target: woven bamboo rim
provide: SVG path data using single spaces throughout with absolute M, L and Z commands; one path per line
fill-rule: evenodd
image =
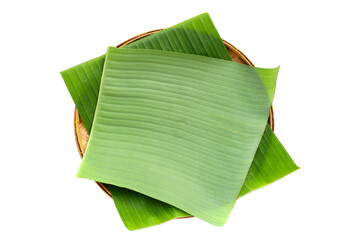
M 75 106 L 74 121 L 74 129 L 75 139 L 78 151 L 82 159 L 83 158 L 89 137 L 88 133 L 83 123 L 76 107 Z M 231 44 L 224 40 L 223 41 L 233 61 L 252 66 L 254 65 L 242 52 Z M 162 30 L 163 29 L 158 29 L 141 34 L 131 38 L 116 46 L 116 47 L 120 48 L 133 42 L 145 37 Z M 274 131 L 274 113 L 273 108 L 271 105 L 268 121 L 270 126 Z M 109 196 L 112 197 L 110 192 L 108 188 L 105 184 L 98 182 L 95 183 Z

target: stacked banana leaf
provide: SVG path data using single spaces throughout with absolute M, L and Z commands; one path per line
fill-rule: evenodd
M 270 69 L 257 68 L 233 62 L 208 14 L 206 13 L 151 35 L 121 48 L 108 47 L 107 54 L 60 72 L 90 136 L 87 148 L 77 174 L 78 177 L 90 179 L 107 184 L 117 209 L 126 227 L 130 230 L 139 229 L 159 224 L 175 218 L 193 216 L 217 226 L 224 225 L 234 205 L 237 198 L 277 180 L 298 169 L 267 123 L 270 108 L 274 94 L 278 68 Z

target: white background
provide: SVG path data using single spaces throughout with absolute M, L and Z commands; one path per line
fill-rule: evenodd
M 359 82 L 360 66 L 359 5 L 353 1 L 230 1 L 59 1 L 1 1 L 0 6 L 0 115 L 0 162 L 0 239 L 246 239 L 360 239 L 360 199 L 359 195 L 360 173 L 359 140 L 360 106 Z M 73 117 L 74 105 L 59 72 L 72 66 L 105 53 L 107 47 L 115 45 L 133 36 L 150 30 L 169 27 L 206 11 L 209 12 L 221 36 L 239 48 L 259 67 L 272 67 L 281 65 L 274 102 L 275 116 L 275 132 L 295 161 L 301 169 L 279 181 L 244 197 L 239 200 L 224 227 L 215 227 L 198 219 L 174 220 L 156 227 L 130 232 L 124 227 L 111 199 L 104 194 L 93 182 L 75 177 L 80 160 L 75 144 L 73 132 Z

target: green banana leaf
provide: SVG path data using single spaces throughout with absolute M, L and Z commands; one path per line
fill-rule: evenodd
M 130 49 L 109 47 L 104 66 L 99 97 L 91 133 L 86 151 L 76 176 L 130 189 L 165 202 L 214 225 L 221 226 L 226 222 L 244 182 L 265 129 L 274 92 L 278 68 L 270 69 L 257 68 L 230 61 L 195 55 L 154 50 Z
M 289 155 L 272 130 L 269 125 L 267 125 L 251 166 L 249 170 L 248 175 L 239 195 L 238 198 L 254 190 L 258 189 L 267 185 L 289 174 L 294 171 L 300 168 L 294 163 Z
M 127 46 L 136 48 L 140 47 L 152 48 L 156 47 L 160 50 L 175 51 L 202 55 L 230 60 L 230 57 L 225 48 L 208 14 L 204 14 L 167 29 L 159 32 Z M 132 230 L 146 227 L 161 223 L 173 218 L 189 216 L 182 211 L 174 210 L 175 208 L 159 201 L 138 193 L 120 187 L 108 186 L 111 192 L 116 206 L 124 223 L 128 229 Z M 266 151 L 259 151 L 260 147 L 257 152 L 247 178 L 240 195 L 244 195 L 246 193 L 266 185 L 298 169 L 284 149 L 268 125 L 260 144 Z M 89 133 L 90 132 L 96 104 L 105 55 L 97 58 L 64 71 L 61 73 Z M 198 32 L 203 32 L 194 42 L 193 37 L 188 37 Z M 141 221 L 134 221 L 132 216 L 137 216 L 142 217 Z M 265 135 L 269 141 L 264 141 Z M 175 31 L 170 29 L 177 27 Z M 174 208 L 168 212 L 168 208 Z M 216 48 L 216 52 L 211 50 Z M 164 211 L 160 211 L 161 207 Z M 160 44 L 158 39 L 161 39 Z
M 131 230 L 135 230 L 157 225 L 175 218 L 190 217 L 191 215 L 173 206 L 166 203 L 150 197 L 135 191 L 130 190 L 125 188 L 118 187 L 113 185 L 107 185 L 111 193 L 117 209 L 127 229 Z
M 90 132 L 95 112 L 99 91 L 102 73 L 105 57 L 105 55 L 88 61 L 61 72 L 63 78 L 69 92 L 78 110 L 84 124 L 89 134 Z

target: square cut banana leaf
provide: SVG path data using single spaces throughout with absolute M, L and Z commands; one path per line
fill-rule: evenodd
M 109 47 L 105 60 L 98 102 L 91 134 L 86 151 L 76 176 L 130 189 L 169 204 L 212 224 L 220 226 L 225 223 L 241 190 L 266 126 L 274 92 L 278 68 L 270 69 L 257 68 L 225 60 L 195 55 L 154 50 L 132 49 Z

